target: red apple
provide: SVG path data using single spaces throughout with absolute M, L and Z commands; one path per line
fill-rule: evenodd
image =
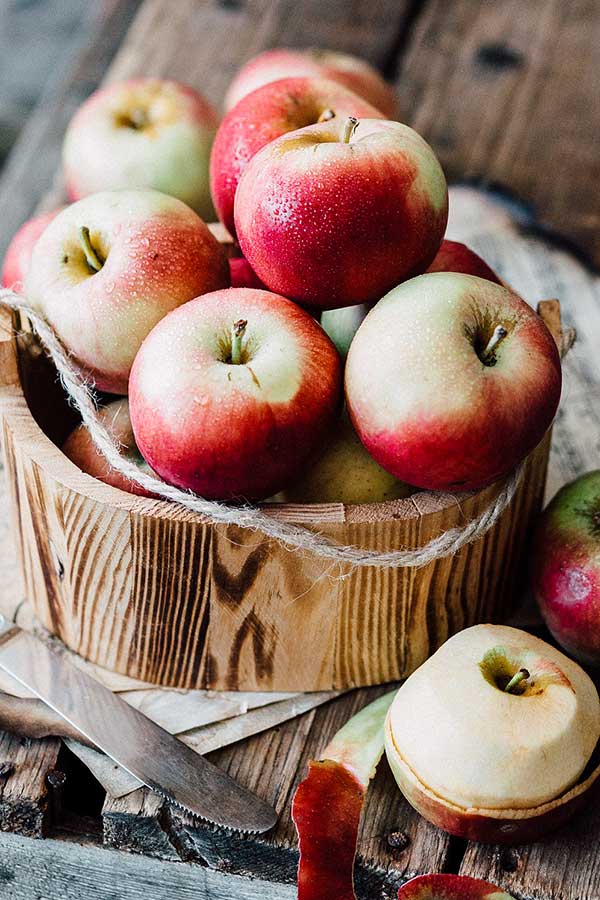
M 115 393 L 126 393 L 131 364 L 143 340 L 156 323 L 169 311 L 199 295 L 229 285 L 229 271 L 225 252 L 200 218 L 179 200 L 154 191 L 102 192 L 73 204 L 58 214 L 45 230 L 35 246 L 25 284 L 25 293 L 30 302 L 47 318 L 82 369 L 93 377 L 99 389 Z
M 560 645 L 579 660 L 594 665 L 600 665 L 600 471 L 593 471 L 580 477 L 560 490 L 542 515 L 535 535 L 532 570 L 532 586 L 546 624 Z
M 274 140 L 255 155 L 241 176 L 235 199 L 236 230 L 243 253 L 262 281 L 272 290 L 310 306 L 328 309 L 375 301 L 405 278 L 427 268 L 439 248 L 447 221 L 447 189 L 443 172 L 431 148 L 410 128 L 399 123 L 375 119 L 336 119 L 298 130 Z
M 18 291 L 22 289 L 23 283 L 28 270 L 33 249 L 37 241 L 48 224 L 57 214 L 60 210 L 56 209 L 39 215 L 25 222 L 14 235 L 7 249 L 3 265 L 1 282 L 3 287 Z
M 448 874 L 429 874 L 415 877 L 400 888 L 398 895 L 398 900 L 512 900 L 511 896 L 499 888 L 485 881 L 467 876 Z
M 240 257 L 230 257 L 229 262 L 231 287 L 238 288 L 252 288 L 266 290 L 265 286 L 258 277 L 251 267 L 247 260 L 242 256 Z
M 265 84 L 289 77 L 321 77 L 334 81 L 348 88 L 374 106 L 386 117 L 392 119 L 397 117 L 398 111 L 394 90 L 368 62 L 355 56 L 330 50 L 313 49 L 297 50 L 286 48 L 276 48 L 264 52 L 253 58 L 240 70 L 228 89 L 225 101 L 225 109 L 231 109 L 245 96 Z
M 130 408 L 135 437 L 145 459 L 164 480 L 210 499 L 258 499 L 272 495 L 298 476 L 324 441 L 339 411 L 341 398 L 341 362 L 333 344 L 309 314 L 285 298 L 259 290 L 233 288 L 203 296 L 166 316 L 146 338 L 135 360 L 130 381 Z
M 375 108 L 351 91 L 336 83 L 322 78 L 289 78 L 267 84 L 243 98 L 226 116 L 217 133 L 211 155 L 210 170 L 211 190 L 213 201 L 219 217 L 231 234 L 235 235 L 234 210 L 234 196 L 241 176 L 248 163 L 259 150 L 276 138 L 303 127 L 334 117 L 345 120 L 349 116 L 376 118 L 381 116 Z
M 555 416 L 561 392 L 561 365 L 555 342 L 543 322 L 523 300 L 507 288 L 473 276 L 453 273 L 436 273 L 419 276 L 396 287 L 372 309 L 352 340 L 346 364 L 346 397 L 352 421 L 364 445 L 380 465 L 400 480 L 430 490 L 468 490 L 482 488 L 507 474 L 538 445 Z
M 181 199 L 209 222 L 214 216 L 210 196 L 208 171 L 211 146 L 219 121 L 216 111 L 198 92 L 180 83 L 152 78 L 140 78 L 108 85 L 92 94 L 76 113 L 67 130 L 63 148 L 63 163 L 66 185 L 70 199 L 77 200 L 94 193 L 107 190 L 152 188 Z
M 501 282 L 499 278 L 483 259 L 463 243 L 447 240 L 443 240 L 434 260 L 428 268 L 426 272 L 453 272 L 473 275 L 500 284 Z
M 104 456 L 96 447 L 87 428 L 82 423 L 69 435 L 62 448 L 63 453 L 84 472 L 107 484 L 136 495 L 149 497 L 153 495 L 127 478 L 110 466 Z M 100 409 L 98 415 L 100 422 L 109 428 L 115 439 L 121 445 L 122 455 L 139 465 L 140 469 L 150 474 L 154 474 L 141 455 L 136 445 L 130 418 L 127 398 L 121 398 Z

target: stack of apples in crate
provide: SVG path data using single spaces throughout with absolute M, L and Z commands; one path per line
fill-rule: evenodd
M 554 341 L 540 317 L 469 248 L 445 239 L 448 199 L 445 177 L 434 152 L 416 132 L 399 121 L 393 92 L 369 65 L 344 54 L 279 50 L 266 52 L 243 68 L 229 89 L 224 119 L 193 89 L 170 81 L 143 79 L 107 86 L 92 96 L 72 119 L 64 144 L 64 173 L 70 204 L 27 223 L 15 237 L 5 260 L 2 283 L 19 291 L 49 321 L 83 374 L 93 380 L 104 404 L 100 414 L 130 457 L 167 483 L 215 500 L 242 502 L 270 499 L 298 502 L 381 502 L 423 489 L 460 491 L 483 488 L 505 476 L 537 446 L 555 416 L 561 392 L 561 365 Z M 145 492 L 108 466 L 82 425 L 68 438 L 63 450 L 82 470 L 125 490 Z M 598 547 L 599 479 L 589 517 L 567 517 L 571 531 L 588 528 L 592 536 L 577 558 L 582 569 Z M 559 575 L 548 574 L 540 562 L 536 572 L 556 634 L 569 612 L 556 612 Z M 565 682 L 575 691 L 579 674 L 575 669 L 563 679 L 540 672 L 550 722 L 553 702 L 565 703 Z M 412 683 L 424 711 L 440 672 L 449 671 L 441 656 Z M 503 675 L 528 654 L 527 635 L 503 656 Z M 585 680 L 582 701 L 598 731 L 597 698 Z M 499 689 L 493 673 L 476 666 L 481 690 Z M 466 716 L 457 754 L 474 739 L 472 722 Z M 465 659 L 491 647 L 473 633 Z M 461 706 L 460 671 L 446 709 Z M 400 699 L 393 708 L 392 725 L 405 715 Z M 421 742 L 417 721 L 405 740 Z M 495 716 L 492 694 L 484 715 Z M 215 210 L 222 226 L 209 226 Z M 575 777 L 586 762 L 578 757 Z M 568 584 L 582 588 L 576 574 Z

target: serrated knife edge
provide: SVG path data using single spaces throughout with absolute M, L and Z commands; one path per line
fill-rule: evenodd
M 90 676 L 74 666 L 35 637 L 0 618 L 0 666 L 47 704 L 103 752 L 150 788 L 196 816 L 228 828 L 251 832 L 263 832 L 272 828 L 278 818 L 271 807 L 220 769 L 207 761 Z

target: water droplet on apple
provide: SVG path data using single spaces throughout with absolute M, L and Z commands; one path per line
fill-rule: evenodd
M 115 283 L 113 282 L 108 282 L 105 288 L 107 294 L 112 294 L 115 288 Z

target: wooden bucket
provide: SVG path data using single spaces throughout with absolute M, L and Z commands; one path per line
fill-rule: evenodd
M 16 338 L 9 313 L 0 313 L 0 410 L 14 530 L 26 594 L 43 624 L 79 654 L 107 668 L 160 685 L 183 688 L 296 691 L 346 688 L 403 679 L 452 634 L 475 623 L 503 620 L 514 606 L 531 525 L 542 504 L 550 441 L 549 433 L 527 461 L 525 475 L 509 508 L 486 536 L 455 554 L 418 569 L 346 568 L 309 554 L 294 552 L 262 536 L 236 527 L 216 525 L 170 503 L 137 497 L 102 483 L 83 473 L 57 449 L 75 423 L 49 362 L 28 333 Z M 496 496 L 496 485 L 472 494 L 418 493 L 409 498 L 378 504 L 284 505 L 275 512 L 281 519 L 301 524 L 343 542 L 381 550 L 421 546 L 445 530 L 460 525 L 482 512 Z M 559 341 L 560 315 L 558 301 L 544 301 L 538 309 Z

